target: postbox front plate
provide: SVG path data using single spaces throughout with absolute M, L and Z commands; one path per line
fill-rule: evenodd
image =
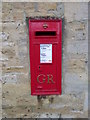
M 34 95 L 44 95 L 57 94 L 61 94 L 61 69 L 62 65 L 61 60 L 61 55 L 62 51 L 61 47 L 61 43 L 62 25 L 62 21 L 60 20 L 29 20 L 29 38 L 30 48 L 29 46 L 30 54 L 30 61 L 31 79 L 31 94 Z

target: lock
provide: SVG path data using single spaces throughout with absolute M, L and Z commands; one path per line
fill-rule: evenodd
M 40 67 L 39 65 L 39 69 L 40 71 Z
M 41 68 L 39 64 L 38 68 L 39 72 L 41 69 L 39 68 Z

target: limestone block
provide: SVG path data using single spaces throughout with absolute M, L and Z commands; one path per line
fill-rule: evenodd
M 52 13 L 47 13 L 47 11 L 43 12 L 44 11 L 38 12 L 34 12 L 34 15 L 33 12 L 29 11 L 26 11 L 26 16 L 32 17 L 33 15 L 33 17 L 38 16 L 42 16 L 40 15 L 45 16 L 49 16 L 47 15 L 52 16 L 56 16 Z
M 1 56 L 0 61 L 4 62 L 3 61 L 5 62 L 9 60 L 6 56 L 2 57 Z
M 67 60 L 67 67 L 68 71 L 75 72 L 85 72 L 86 70 L 86 65 L 84 60 L 83 59 L 79 60 L 73 59 L 69 59 L 71 60 Z
M 6 47 L 4 48 L 3 46 L 2 50 L 2 54 L 6 55 L 8 58 L 12 58 L 15 57 L 15 53 L 16 55 L 15 50 L 15 49 L 11 47 Z
M 76 41 L 72 43 L 68 42 L 68 45 L 66 47 L 67 53 L 79 54 L 83 54 L 81 53 L 86 54 L 87 54 L 88 50 L 88 41 L 82 41 L 84 42 L 80 41 Z
M 14 10 L 19 11 L 24 9 L 25 3 L 23 2 L 12 2 L 12 12 Z
M 33 105 L 37 105 L 37 101 L 36 96 L 33 96 L 33 98 L 30 94 L 30 84 L 26 83 L 27 84 L 21 83 L 20 84 L 12 83 L 14 84 L 10 83 L 5 83 L 7 84 L 3 84 L 3 103 L 4 109 L 6 105 L 13 106 L 11 107 L 15 106 L 19 107 L 19 106 L 23 107 L 24 105 L 24 107 L 30 105 L 28 106 Z M 20 88 L 21 86 L 21 90 Z
M 56 16 L 52 13 L 54 12 L 50 12 L 50 13 L 47 11 L 51 10 L 55 10 L 57 6 L 56 3 L 46 3 L 40 2 L 42 3 L 32 3 L 33 4 L 32 7 L 35 7 L 31 9 L 32 8 L 28 9 L 26 9 L 31 6 L 31 5 L 31 2 L 29 7 L 29 5 L 27 2 L 25 5 L 26 7 L 26 4 L 28 4 L 26 8 L 25 9 L 26 18 L 27 17 L 38 16 L 42 16 L 40 15 L 45 16 Z M 44 8 L 44 6 L 45 6 L 45 7 Z
M 68 114 L 62 114 L 61 118 L 64 118 L 62 119 L 66 118 L 73 119 L 71 118 L 76 118 L 76 117 L 75 113 L 74 115 L 70 114 L 72 115 Z
M 3 2 L 2 5 L 2 13 L 9 12 L 11 9 L 12 11 L 12 3 L 7 2 Z
M 24 21 L 24 13 L 23 9 L 18 10 L 18 9 L 15 10 L 14 8 L 12 15 L 13 13 L 12 18 L 13 16 L 13 21 Z
M 26 29 L 25 30 L 24 25 L 19 22 L 15 22 L 17 23 L 13 23 L 9 24 L 11 23 L 7 24 L 3 24 L 3 30 L 4 32 L 3 33 L 7 35 L 8 35 L 8 42 L 7 43 L 4 41 L 4 45 L 6 43 L 6 44 L 12 43 L 12 46 L 15 46 L 13 45 L 17 46 L 18 41 L 23 41 L 21 43 L 24 41 L 26 41 L 25 45 L 27 43 L 28 39 L 28 37 L 25 31 Z M 5 36 L 5 35 L 4 34 L 4 36 Z M 10 44 L 10 46 L 11 46 L 11 45 Z
M 5 83 L 17 83 L 17 76 L 14 74 L 7 74 L 3 76 L 2 77 L 2 82 Z
M 78 41 L 83 40 L 87 40 L 87 33 L 86 24 L 87 26 L 86 21 L 84 22 L 80 21 L 82 22 L 74 21 L 69 23 L 66 22 L 65 29 L 64 33 L 65 31 L 65 35 L 64 40 L 66 38 L 72 42 L 73 41 L 75 41 L 80 40 Z M 68 34 L 67 35 L 67 33 L 68 33 Z
M 27 11 L 29 10 L 34 12 L 35 8 L 35 3 L 33 2 L 25 2 L 24 5 L 24 10 Z M 37 2 L 36 4 L 38 4 Z M 28 17 L 29 17 L 29 16 L 28 15 Z
M 17 28 L 20 23 L 21 25 L 21 22 L 19 21 L 17 22 L 8 22 L 2 23 L 2 28 L 4 32 L 15 32 L 16 31 L 17 33 L 17 29 L 15 28 Z
M 84 72 L 83 74 L 84 78 L 82 77 L 80 77 L 82 76 L 75 73 L 70 74 L 72 73 L 66 73 L 64 82 L 66 87 L 65 88 L 65 93 L 72 93 L 79 94 L 80 92 L 84 92 L 86 90 L 87 92 L 88 88 L 88 83 L 87 76 Z
M 45 12 L 43 11 L 54 10 L 52 11 L 56 10 L 57 6 L 57 3 L 53 2 L 55 3 L 51 2 L 53 3 L 49 2 L 47 3 L 43 2 L 40 2 L 42 3 L 38 3 L 38 11 L 43 12 L 41 11 Z
M 9 38 L 9 34 L 4 32 L 0 32 L 0 40 L 7 40 Z
M 74 31 L 78 30 L 76 31 L 83 30 L 84 30 L 86 25 L 86 21 L 72 21 L 74 22 L 66 23 L 68 28 L 70 29 L 70 28 L 74 30 Z
M 27 59 L 29 59 L 27 55 L 26 58 L 22 56 L 23 57 L 19 58 L 21 56 L 18 55 L 14 57 L 12 56 L 2 55 L 2 59 L 0 59 L 2 62 L 2 66 L 4 74 L 7 70 L 8 72 L 11 71 L 15 71 L 13 70 L 17 71 L 20 70 L 26 73 L 26 72 L 30 72 L 28 71 L 30 66 L 29 65 L 29 60 Z M 11 58 L 12 58 L 12 59 L 11 60 Z M 22 58 L 22 59 L 21 60 L 21 58 Z M 20 68 L 20 66 L 21 66 L 21 67 Z M 10 69 L 10 67 L 11 67 L 11 68 Z M 15 67 L 15 68 L 14 69 L 14 67 Z
M 64 4 L 62 3 L 57 3 L 57 7 L 55 11 L 51 11 L 53 12 L 55 16 L 62 17 L 64 16 Z
M 3 42 L 2 43 L 2 47 L 8 47 L 6 46 L 12 47 L 13 46 L 14 48 L 15 44 L 14 42 L 9 42 L 5 41 Z
M 24 67 L 25 66 L 11 66 L 9 67 L 3 67 L 2 69 L 4 74 L 5 71 L 6 73 L 9 72 L 22 72 Z
M 38 117 L 36 118 L 60 118 L 60 115 L 56 113 L 51 113 L 53 114 L 48 113 L 44 113 L 36 116 Z
M 2 20 L 5 21 L 10 21 L 8 22 L 12 21 L 23 20 L 24 14 L 23 16 L 24 10 L 23 11 L 24 7 L 24 3 L 17 2 L 15 3 L 3 3 L 2 16 Z M 6 6 L 6 7 L 5 8 L 5 6 Z
M 84 31 L 76 31 L 75 34 L 75 40 L 77 40 L 81 41 L 86 40 L 86 32 Z
M 68 55 L 64 57 L 69 57 L 67 59 L 69 59 L 68 62 L 70 59 L 82 60 L 86 62 L 87 64 L 88 62 L 88 54 L 87 53 L 85 54 L 81 53 L 83 54 L 77 54 L 69 53 L 71 54 L 66 54 Z M 67 61 L 66 59 L 65 60 Z
M 11 22 L 13 21 L 13 14 L 8 12 L 4 13 L 2 13 L 2 21 L 6 21 Z
M 65 17 L 65 19 L 69 22 L 77 20 L 79 21 L 82 20 L 86 20 L 88 17 L 88 4 L 86 3 L 64 3 Z
M 30 80 L 27 73 L 14 71 L 13 73 L 13 71 L 8 73 L 3 73 L 2 76 L 2 83 L 14 84 L 27 83 L 27 82 L 30 83 Z

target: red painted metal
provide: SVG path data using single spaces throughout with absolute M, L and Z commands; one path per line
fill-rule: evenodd
M 29 46 L 30 60 L 31 80 L 31 95 L 46 95 L 61 94 L 61 79 L 62 73 L 61 75 L 62 67 L 62 45 L 61 47 L 62 41 L 62 20 L 29 20 L 29 42 L 30 48 Z M 39 57 L 44 53 L 41 51 L 41 49 L 48 49 L 47 45 L 48 47 L 49 45 L 49 50 L 53 52 L 49 53 L 45 53 L 46 54 L 52 54 L 51 59 L 52 57 L 52 61 L 49 62 L 48 59 L 50 58 L 46 57 L 45 60 L 47 60 L 43 63 L 41 59 L 44 59 Z M 44 47 L 41 46 L 44 45 Z

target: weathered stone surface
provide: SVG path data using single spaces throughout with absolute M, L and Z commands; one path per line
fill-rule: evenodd
M 52 10 L 54 10 L 52 11 L 56 10 L 57 6 L 57 3 L 53 2 L 55 3 L 51 2 L 53 3 L 49 2 L 48 5 L 46 2 L 42 2 L 38 4 L 38 11 L 40 11 L 41 13 L 41 11 L 45 12 L 46 10 L 46 13 L 49 9 L 49 11 Z
M 68 45 L 66 46 L 67 48 L 67 53 L 81 54 L 84 53 L 82 54 L 86 54 L 88 50 L 88 41 L 82 41 L 84 42 L 80 41 L 76 41 L 72 43 L 68 42 Z M 77 45 L 77 43 L 78 43 L 78 44 Z
M 0 39 L 5 40 L 7 40 L 9 38 L 9 34 L 2 32 L 0 34 Z M 3 44 L 3 43 L 2 42 L 2 44 Z
M 88 103 L 89 101 L 88 96 L 88 92 L 85 92 L 84 105 L 84 109 L 83 107 L 84 111 L 88 111 L 88 105 L 89 107 Z
M 20 2 L 15 2 L 15 4 L 11 3 L 10 4 L 12 5 L 12 9 L 10 10 L 14 11 L 12 10 L 19 11 L 20 11 L 24 9 L 26 3 Z M 31 5 L 29 4 L 30 7 L 29 7 L 30 8 L 33 8 L 31 7 L 32 6 L 32 3 Z
M 75 72 L 85 72 L 86 71 L 85 67 L 86 65 L 84 60 L 82 59 L 77 60 L 79 59 L 69 59 L 69 61 L 67 61 L 67 67 L 68 71 Z
M 36 118 L 61 118 L 59 114 L 55 113 L 52 114 L 44 113 L 36 116 L 38 117 Z
M 88 18 L 88 9 L 87 4 L 89 3 L 82 3 L 81 6 L 79 2 L 79 4 L 77 3 L 75 3 L 71 2 L 73 3 L 68 4 L 70 3 L 66 3 L 64 4 L 65 14 L 65 19 L 69 22 L 78 20 L 76 21 L 85 20 Z M 76 10 L 76 8 L 77 8 L 77 9 Z M 83 11 L 83 12 L 82 13 L 82 11 Z
M 74 22 L 66 23 L 65 29 L 65 33 L 67 33 L 67 32 L 69 33 L 65 35 L 70 42 L 77 41 L 82 41 L 87 40 L 86 37 L 87 39 L 87 34 L 85 33 L 87 33 L 86 29 L 87 25 L 86 21 L 84 22 L 80 22 L 76 21 Z
M 3 4 L 5 3 L 2 3 L 2 8 L 5 8 L 3 9 L 2 9 L 2 13 L 7 12 L 12 8 L 12 3 L 8 3 L 7 1 L 7 3 Z
M 0 118 L 2 118 L 2 87 L 1 78 L 0 81 Z M 0 72 L 1 73 L 1 70 Z M 0 75 L 1 77 L 1 74 Z
M 2 39 L 2 42 L 0 42 L 1 51 L 2 57 L 0 57 L 0 63 L 1 63 L 0 67 L 2 67 L 2 78 L 0 75 L 0 80 L 2 81 L 3 85 L 3 91 L 2 89 L 3 95 L 3 117 L 16 118 L 36 118 L 34 117 L 40 118 L 45 117 L 56 118 L 54 117 L 63 118 L 71 117 L 74 118 L 79 118 L 88 117 L 87 106 L 88 102 L 87 102 L 88 80 L 88 23 L 87 18 L 88 14 L 88 4 L 86 3 L 73 3 L 47 2 L 49 3 L 43 2 L 39 3 L 35 2 L 24 2 L 22 3 L 18 2 L 13 3 L 7 2 L 8 3 L 3 3 L 2 8 L 2 30 L 0 33 L 0 39 Z M 35 17 L 33 16 L 37 16 L 41 18 L 43 16 L 50 16 L 55 18 L 59 18 L 64 17 L 62 34 L 63 36 L 62 40 L 63 44 L 63 72 L 62 70 L 63 75 L 62 90 L 63 92 L 61 96 L 58 95 L 46 96 L 46 98 L 42 98 L 40 102 L 38 104 L 37 97 L 35 96 L 31 96 L 30 80 L 30 75 L 29 52 L 29 37 L 28 30 L 26 22 L 26 17 Z
M 62 3 L 57 3 L 57 6 L 56 11 L 52 11 L 55 16 L 62 17 L 64 16 L 64 4 Z
M 63 94 L 62 96 L 58 96 L 54 95 L 55 96 L 49 96 L 45 98 L 47 99 L 42 99 L 42 105 L 38 110 L 38 106 L 37 97 L 35 96 L 31 96 L 30 93 L 30 87 L 28 83 L 26 84 L 21 84 L 23 83 L 17 84 L 13 84 L 9 83 L 8 85 L 7 83 L 3 85 L 3 115 L 4 117 L 8 115 L 8 117 L 12 117 L 12 115 L 15 119 L 16 115 L 18 117 L 25 117 L 24 115 L 26 114 L 27 117 L 33 117 L 37 116 L 37 117 L 41 116 L 42 117 L 43 113 L 46 117 L 47 115 L 45 112 L 46 110 L 48 113 L 48 116 L 53 117 L 57 115 L 57 117 L 62 117 L 66 114 L 70 115 L 71 117 L 71 112 L 73 117 L 79 114 L 83 113 L 83 101 L 84 95 L 80 94 L 80 96 L 78 93 L 78 96 L 74 94 L 70 95 L 71 94 Z M 53 97 L 53 101 L 54 102 L 50 103 L 50 98 Z M 39 114 L 36 113 L 39 112 Z M 4 114 L 5 112 L 6 114 L 6 115 Z M 22 86 L 21 88 L 19 87 Z M 17 91 L 18 88 L 18 93 Z
M 24 5 L 24 9 L 25 11 L 29 11 L 29 10 L 34 12 L 35 11 L 35 7 L 36 3 L 34 2 L 29 3 L 31 2 L 27 3 L 29 2 L 25 2 Z
M 65 75 L 65 79 L 64 83 L 65 81 L 65 87 L 66 85 L 65 89 L 65 93 L 72 93 L 79 94 L 81 92 L 88 91 L 88 75 L 84 73 L 81 73 L 77 72 L 79 73 L 74 73 L 70 74 L 72 73 L 68 73 Z

